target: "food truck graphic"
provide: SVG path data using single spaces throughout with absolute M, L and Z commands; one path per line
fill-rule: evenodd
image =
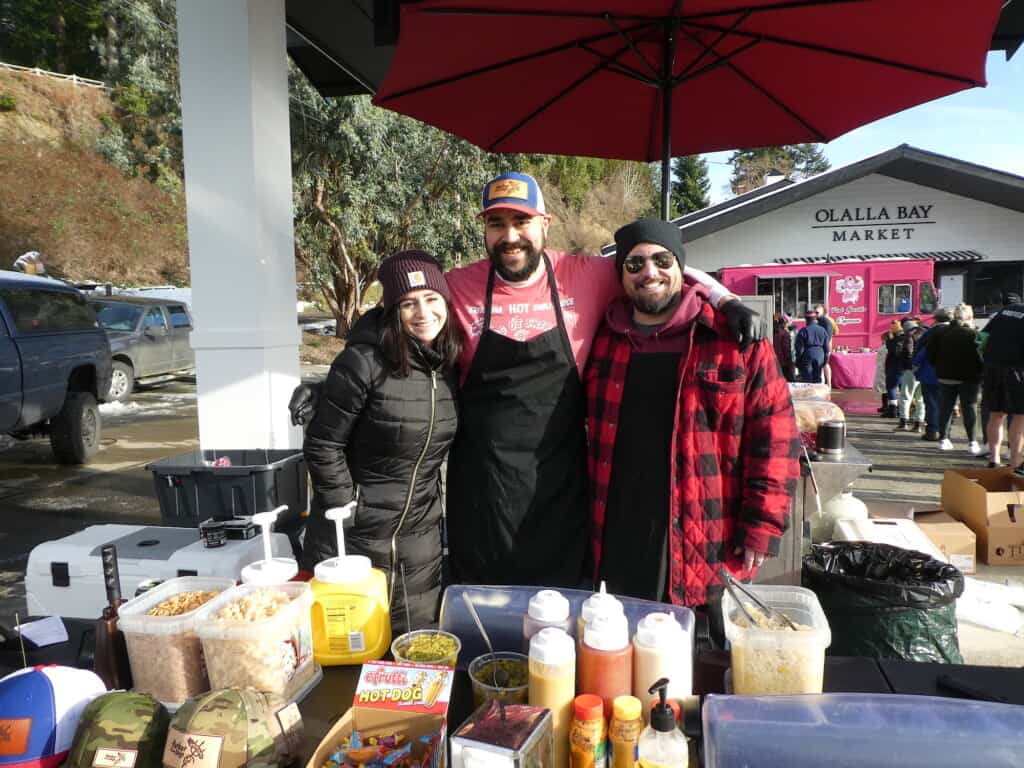
M 838 257 L 827 260 L 809 260 L 803 263 L 749 265 L 721 268 L 717 277 L 731 293 L 742 296 L 770 295 L 775 297 L 775 311 L 786 313 L 802 326 L 805 310 L 819 304 L 827 306 L 829 314 L 839 327 L 834 344 L 853 349 L 878 347 L 881 334 L 888 330 L 892 320 L 915 315 L 927 322 L 938 305 L 933 282 L 934 260 L 927 259 L 861 260 Z

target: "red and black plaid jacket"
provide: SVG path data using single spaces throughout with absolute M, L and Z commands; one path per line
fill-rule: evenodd
M 770 340 L 763 339 L 741 352 L 721 314 L 705 303 L 691 329 L 689 350 L 681 365 L 672 443 L 669 524 L 669 593 L 673 602 L 696 606 L 707 601 L 708 586 L 721 584 L 717 570 L 722 563 L 738 577 L 744 577 L 742 556 L 733 554 L 736 546 L 771 555 L 779 554 L 781 538 L 788 527 L 792 499 L 799 474 L 799 441 L 788 385 L 781 374 Z M 588 400 L 589 468 L 592 496 L 592 547 L 596 570 L 600 567 L 603 531 L 620 403 L 632 349 L 628 339 L 603 325 L 595 338 L 584 377 Z

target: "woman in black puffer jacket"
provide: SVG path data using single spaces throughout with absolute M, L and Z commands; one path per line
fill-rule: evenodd
M 441 541 L 442 509 L 440 470 L 457 428 L 454 366 L 462 347 L 457 324 L 449 321 L 449 291 L 440 266 L 428 253 L 407 250 L 384 260 L 377 273 L 383 288 L 382 305 L 365 314 L 350 333 L 345 350 L 335 359 L 322 390 L 313 419 L 307 429 L 303 450 L 315 490 L 303 548 L 302 567 L 311 572 L 317 562 L 336 555 L 335 525 L 324 518 L 325 510 L 358 500 L 352 527 L 346 529 L 346 553 L 365 555 L 388 576 L 393 635 L 408 631 L 403 593 L 408 592 L 410 622 L 415 629 L 436 621 L 441 583 Z

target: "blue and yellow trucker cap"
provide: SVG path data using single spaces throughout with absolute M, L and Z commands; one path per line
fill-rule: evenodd
M 534 215 L 547 215 L 542 192 L 536 180 L 528 174 L 513 172 L 501 175 L 491 180 L 483 187 L 481 216 L 492 209 L 501 208 L 510 209 Z

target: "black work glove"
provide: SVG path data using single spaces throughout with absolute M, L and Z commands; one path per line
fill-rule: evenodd
M 761 339 L 761 324 L 757 319 L 761 316 L 757 312 L 745 305 L 739 299 L 731 299 L 723 304 L 720 308 L 725 316 L 729 329 L 736 338 L 742 351 L 746 349 L 753 341 Z
M 305 426 L 311 421 L 319 402 L 321 385 L 314 385 L 300 384 L 293 392 L 288 405 L 292 423 L 296 426 Z

